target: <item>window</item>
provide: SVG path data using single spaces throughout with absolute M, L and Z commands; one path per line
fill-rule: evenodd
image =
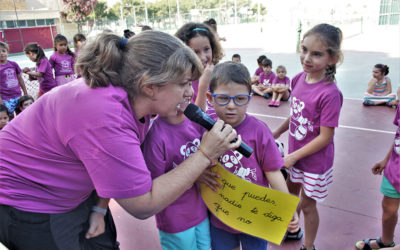
M 18 26 L 21 27 L 26 27 L 27 26 L 26 21 L 27 20 L 19 20 L 18 22 Z
M 400 22 L 400 0 L 381 0 L 380 5 L 379 25 L 398 25 Z
M 6 28 L 15 28 L 16 26 L 14 21 L 6 21 Z
M 36 25 L 36 24 L 35 20 L 27 20 L 27 26 L 30 27 L 35 27 Z
M 54 19 L 46 19 L 46 25 L 54 25 L 55 24 Z
M 36 22 L 37 26 L 44 26 L 45 24 L 45 19 L 36 19 Z

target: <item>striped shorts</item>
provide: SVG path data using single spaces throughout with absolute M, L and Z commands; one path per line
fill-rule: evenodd
M 290 177 L 290 181 L 294 183 L 301 183 L 303 187 L 304 193 L 309 197 L 317 201 L 318 202 L 322 202 L 328 195 L 328 186 L 333 183 L 333 167 L 331 168 L 323 174 L 316 174 L 305 172 L 301 170 L 292 167 L 287 170 Z

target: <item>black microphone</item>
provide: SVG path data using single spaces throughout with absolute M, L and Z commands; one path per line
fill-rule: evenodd
M 184 111 L 184 115 L 192 121 L 197 123 L 208 130 L 211 130 L 214 125 L 217 122 L 214 120 L 209 116 L 199 107 L 194 104 L 190 103 Z M 249 158 L 252 154 L 254 150 L 244 142 L 242 141 L 240 145 L 236 150 L 247 158 Z M 238 138 L 236 138 L 231 142 L 236 142 Z

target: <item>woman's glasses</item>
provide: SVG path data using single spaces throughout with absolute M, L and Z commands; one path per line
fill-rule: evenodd
M 234 96 L 230 96 L 223 94 L 212 94 L 213 97 L 215 102 L 219 105 L 223 106 L 229 104 L 232 99 L 233 101 L 236 105 L 241 106 L 248 104 L 248 103 L 250 99 L 250 95 L 241 94 L 239 95 Z

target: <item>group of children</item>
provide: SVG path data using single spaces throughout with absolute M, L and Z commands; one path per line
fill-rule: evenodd
M 22 70 L 16 62 L 8 61 L 9 48 L 8 44 L 0 41 L 0 114 L 2 118 L 0 129 L 2 129 L 8 121 L 14 117 L 15 113 L 18 114 L 34 101 L 33 97 L 28 95 L 24 81 L 20 73 L 24 73 L 29 76 L 29 80 L 38 80 L 39 84 L 39 88 L 38 97 L 49 91 L 53 88 L 67 83 L 75 79 L 80 76 L 74 69 L 75 59 L 80 49 L 84 44 L 86 40 L 85 36 L 81 34 L 77 34 L 73 37 L 75 50 L 73 53 L 69 48 L 67 38 L 61 34 L 57 34 L 54 39 L 54 52 L 48 60 L 41 46 L 37 43 L 30 43 L 25 46 L 24 51 L 27 57 L 36 64 L 35 68 L 26 67 Z
M 255 150 L 251 158 L 245 158 L 236 151 L 225 152 L 218 162 L 234 175 L 250 182 L 300 196 L 301 201 L 288 229 L 286 239 L 302 239 L 303 231 L 299 226 L 299 216 L 303 212 L 305 239 L 301 250 L 317 249 L 314 245 L 319 225 L 317 202 L 323 201 L 328 196 L 328 187 L 333 181 L 334 141 L 334 132 L 338 124 L 343 98 L 335 80 L 336 64 L 343 59 L 341 50 L 342 34 L 338 28 L 328 24 L 317 25 L 305 34 L 302 41 L 300 59 L 304 71 L 292 78 L 291 94 L 289 93 L 289 79 L 283 66 L 276 67 L 277 76 L 272 71 L 272 61 L 264 56 L 258 58 L 259 67 L 252 78 L 246 67 L 240 63 L 240 55 L 235 55 L 236 62 L 228 62 L 217 64 L 222 57 L 222 52 L 219 40 L 212 28 L 202 23 L 187 23 L 174 34 L 195 52 L 203 66 L 204 71 L 198 81 L 191 81 L 191 74 L 186 74 L 178 86 L 185 90 L 186 101 L 177 105 L 176 112 L 155 119 L 142 146 L 147 166 L 153 179 L 173 169 L 192 154 L 198 150 L 205 154 L 200 143 L 204 129 L 188 120 L 183 114 L 184 107 L 190 102 L 194 102 L 216 119 L 222 119 L 228 126 L 232 126 L 247 144 Z M 155 216 L 163 249 L 238 249 L 265 250 L 268 245 L 266 241 L 235 230 L 222 223 L 213 215 L 209 216 L 208 211 L 201 198 L 198 185 L 194 185 L 177 200 Z M 37 44 L 26 46 L 25 52 L 29 58 L 37 64 L 36 71 L 23 69 L 32 79 L 37 78 L 40 83 L 40 94 L 47 92 L 53 87 L 67 82 L 75 78 L 73 68 L 75 55 L 69 50 L 65 36 L 57 35 L 55 41 L 55 53 L 47 60 L 42 49 Z M 291 95 L 290 116 L 273 133 L 265 123 L 246 113 L 252 92 L 267 97 L 273 96 L 269 106 L 279 106 L 281 100 L 287 100 Z M 381 173 L 386 165 L 390 171 L 384 173 L 389 181 L 384 185 L 390 198 L 394 192 L 398 209 L 399 191 L 399 182 L 394 175 L 394 165 L 398 164 L 400 152 L 399 147 L 400 127 L 396 135 L 396 140 L 384 162 L 374 169 L 375 173 Z M 3 59 L 4 48 L 8 54 L 8 48 L 0 43 L 0 67 L 9 63 L 14 68 L 12 81 L 6 83 L 14 87 L 21 87 L 26 95 L 26 88 L 20 80 L 21 71 L 17 65 Z M 289 154 L 283 158 L 274 141 L 285 131 L 289 131 Z M 367 249 L 374 244 L 393 246 L 393 235 L 385 234 L 382 240 L 358 242 L 357 249 Z M 206 171 L 198 181 L 212 185 L 214 176 L 211 171 Z M 4 92 L 8 94 L 1 98 L 6 103 L 14 102 L 21 94 Z M 280 171 L 282 167 L 286 168 L 289 176 L 286 182 Z M 54 67 L 56 80 L 50 80 Z M 399 109 L 394 123 L 398 125 Z M 0 123 L 2 118 L 0 105 Z

